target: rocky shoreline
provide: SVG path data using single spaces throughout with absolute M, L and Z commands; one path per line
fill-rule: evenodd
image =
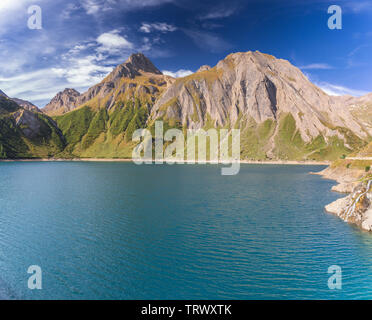
M 346 169 L 342 167 L 333 167 L 331 166 L 320 172 L 314 173 L 322 176 L 327 179 L 337 180 L 338 185 L 332 187 L 332 191 L 349 194 L 345 197 L 341 198 L 325 206 L 325 211 L 336 215 L 346 222 L 353 224 L 366 231 L 372 231 L 372 174 L 358 169 Z

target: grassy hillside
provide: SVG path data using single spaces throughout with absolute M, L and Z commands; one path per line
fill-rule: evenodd
M 28 111 L 24 111 L 16 104 L 10 100 L 0 97 L 0 158 L 4 159 L 7 158 L 15 159 L 20 158 L 44 158 L 56 155 L 62 151 L 65 147 L 65 141 L 60 131 L 49 117 L 38 113 L 33 113 Z M 26 112 L 27 116 L 21 125 L 17 125 L 16 118 L 22 116 L 22 112 Z M 38 132 L 30 134 L 30 125 L 38 126 Z M 28 121 L 32 121 L 29 126 Z
M 154 120 L 148 121 L 149 115 L 147 102 L 138 99 L 117 102 L 113 109 L 109 110 L 102 108 L 97 110 L 86 106 L 61 116 L 54 117 L 66 140 L 67 146 L 59 156 L 63 157 L 112 158 L 131 158 L 133 148 L 136 144 L 131 141 L 132 134 L 136 129 L 148 127 L 154 136 Z M 352 152 L 356 148 L 367 143 L 352 135 L 348 136 L 344 128 L 340 128 L 340 132 L 344 133 L 350 143 L 347 147 L 337 136 L 325 138 L 322 134 L 311 142 L 305 143 L 302 139 L 292 114 L 282 114 L 277 121 L 269 120 L 258 124 L 253 119 L 240 118 L 234 127 L 241 129 L 241 159 L 266 160 L 273 159 L 296 160 L 335 160 L 344 157 Z M 175 127 L 183 130 L 186 136 L 186 128 L 172 119 L 163 118 L 164 124 L 164 130 Z M 203 127 L 206 130 L 215 126 L 210 119 Z M 224 128 L 231 129 L 232 125 L 228 124 Z M 209 156 L 209 142 L 207 152 Z
M 103 108 L 96 110 L 86 106 L 61 116 L 55 117 L 57 124 L 66 138 L 67 146 L 61 156 L 67 157 L 110 158 L 131 158 L 133 148 L 136 144 L 131 141 L 132 134 L 137 129 L 146 127 L 146 122 L 149 116 L 146 103 L 141 102 L 138 98 L 133 101 L 118 102 L 112 110 L 108 111 Z

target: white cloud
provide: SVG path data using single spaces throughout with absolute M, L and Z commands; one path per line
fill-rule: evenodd
M 148 54 L 152 57 L 163 57 L 171 55 L 162 42 L 158 41 L 162 35 L 158 33 L 155 37 L 142 38 L 135 35 L 130 39 L 124 32 L 124 27 L 116 29 L 105 29 L 100 33 L 96 33 L 103 25 L 91 25 L 91 36 L 86 37 L 86 29 L 75 28 L 74 33 L 67 36 L 63 33 L 61 27 L 68 28 L 66 19 L 86 14 L 97 16 L 111 8 L 117 9 L 119 13 L 135 8 L 159 5 L 171 1 L 167 0 L 146 0 L 142 1 L 110 0 L 80 0 L 64 2 L 60 0 L 49 2 L 42 0 L 0 0 L 0 88 L 10 96 L 28 100 L 41 107 L 45 105 L 56 93 L 67 87 L 73 87 L 82 92 L 101 81 L 116 65 L 125 61 L 132 52 L 139 51 Z M 27 32 L 27 7 L 33 4 L 37 4 L 41 6 L 44 15 L 48 14 L 53 24 L 39 31 Z M 159 32 L 171 32 L 175 27 L 169 24 L 161 23 L 156 23 L 152 27 Z M 94 20 L 93 16 L 84 18 Z M 99 22 L 107 22 L 106 18 Z M 70 27 L 74 28 L 73 20 Z M 7 37 L 1 37 L 4 32 Z
M 168 75 L 175 78 L 184 77 L 194 73 L 190 70 L 181 69 L 177 71 L 172 72 L 174 71 L 163 70 L 162 73 L 166 75 Z
M 146 33 L 149 33 L 153 31 L 153 30 L 162 32 L 164 33 L 169 32 L 173 32 L 177 30 L 177 29 L 178 28 L 173 25 L 165 23 L 155 22 L 157 23 L 142 23 L 141 28 L 140 26 L 139 31 Z
M 346 95 L 357 96 L 362 96 L 368 93 L 367 91 L 360 90 L 348 88 L 344 86 L 331 84 L 326 82 L 319 82 L 321 83 L 314 83 L 323 90 L 323 91 L 329 95 L 336 96 Z
M 231 44 L 221 38 L 217 35 L 213 33 L 206 32 L 197 30 L 190 30 L 184 29 L 185 34 L 191 38 L 194 42 L 196 45 L 205 50 L 207 50 L 211 52 L 220 52 L 225 51 L 231 48 Z
M 61 14 L 61 18 L 65 20 L 71 18 L 71 15 L 76 11 L 80 9 L 80 6 L 77 5 L 72 3 L 68 3 L 66 7 L 62 12 Z
M 73 58 L 69 60 L 70 64 L 68 68 L 54 68 L 53 70 L 59 77 L 63 77 L 70 83 L 76 85 L 80 87 L 88 87 L 97 83 L 101 81 L 108 73 L 112 71 L 112 67 L 103 66 L 98 63 L 97 57 L 93 55 L 91 55 L 81 58 Z
M 26 73 L 13 77 L 6 78 L 2 77 L 0 79 L 0 87 L 11 97 L 15 97 L 20 98 L 26 100 L 30 100 L 35 103 L 41 100 L 50 100 L 56 92 L 58 92 L 63 87 L 63 83 L 60 81 L 59 76 L 57 71 L 52 68 L 48 69 L 42 69 L 35 71 Z
M 29 0 L 16 0 L 18 1 L 12 0 L 1 0 L 0 3 L 0 13 L 7 12 L 14 10 L 17 10 L 22 7 L 28 4 L 30 5 L 35 1 Z
M 73 53 L 69 52 L 70 53 L 60 56 L 60 66 L 52 68 L 43 68 L 30 72 L 24 72 L 11 77 L 5 76 L 0 76 L 0 88 L 10 96 L 28 100 L 41 107 L 42 107 L 58 92 L 67 87 L 73 87 L 80 91 L 84 91 L 88 88 L 100 82 L 108 73 L 112 71 L 113 66 L 103 65 L 102 56 L 93 54 L 82 57 L 75 57 Z
M 235 7 L 223 5 L 216 8 L 213 8 L 212 10 L 205 14 L 201 15 L 199 15 L 199 19 L 204 20 L 213 19 L 217 19 L 226 18 L 232 15 L 236 12 L 237 8 Z
M 132 49 L 134 45 L 122 36 L 120 35 L 118 30 L 113 30 L 113 31 L 101 34 L 97 39 L 97 43 L 101 45 L 97 50 L 99 52 L 107 52 L 111 54 L 117 54 L 120 50 L 125 49 Z
M 83 7 L 87 15 L 96 15 L 102 12 L 110 10 L 115 6 L 115 0 L 81 0 L 82 7 Z
M 333 67 L 328 64 L 324 63 L 312 63 L 307 65 L 301 66 L 298 68 L 305 70 L 318 69 L 325 70 L 329 69 L 333 69 Z
M 116 10 L 129 11 L 143 8 L 148 7 L 152 7 L 174 2 L 174 0 L 80 0 L 83 7 L 88 15 L 98 15 L 103 12 L 111 10 Z

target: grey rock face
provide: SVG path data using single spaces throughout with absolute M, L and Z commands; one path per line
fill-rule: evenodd
M 282 114 L 292 114 L 296 127 L 304 142 L 310 142 L 319 135 L 326 138 L 336 137 L 344 141 L 346 147 L 348 147 L 345 134 L 337 128 L 346 128 L 361 139 L 367 139 L 372 133 L 372 94 L 359 98 L 349 97 L 331 97 L 309 81 L 303 73 L 287 61 L 256 51 L 230 54 L 214 67 L 203 66 L 195 73 L 183 78 L 174 79 L 164 75 L 141 53 L 134 54 L 124 63 L 118 66 L 101 82 L 82 94 L 72 89 L 67 89 L 58 95 L 42 110 L 49 115 L 62 114 L 85 104 L 111 109 L 118 100 L 136 97 L 144 97 L 148 101 L 151 114 L 149 121 L 163 117 L 176 120 L 190 128 L 201 128 L 210 120 L 214 126 L 224 126 L 228 123 L 234 126 L 239 119 L 252 119 L 258 124 L 270 119 L 277 124 Z M 270 155 L 275 146 L 272 140 L 266 154 Z
M 17 98 L 11 98 L 11 99 L 24 109 L 29 110 L 27 111 L 37 112 L 41 112 L 39 108 L 30 102 L 28 101 Z
M 80 95 L 80 93 L 74 89 L 66 88 L 64 91 L 60 92 L 43 108 L 43 112 L 49 114 L 53 115 L 62 114 L 68 112 L 72 110 L 76 107 L 76 103 L 78 98 Z
M 108 76 L 109 80 L 114 82 L 120 78 L 125 77 L 133 79 L 133 78 L 142 74 L 143 73 L 149 73 L 161 75 L 162 74 L 153 64 L 150 60 L 141 53 L 135 53 L 137 54 L 132 54 L 126 62 L 116 67 L 113 72 Z
M 310 82 L 299 69 L 295 67 L 285 60 L 280 59 L 257 52 L 236 53 L 231 54 L 221 61 L 213 68 L 203 68 L 203 72 L 198 72 L 187 77 L 178 79 L 171 85 L 167 89 L 154 106 L 152 112 L 152 120 L 164 116 L 170 117 L 174 116 L 185 125 L 196 127 L 205 126 L 209 116 L 216 126 L 223 126 L 230 121 L 233 125 L 240 116 L 253 119 L 257 124 L 269 119 L 276 121 L 281 114 L 290 113 L 294 118 L 303 140 L 307 143 L 319 135 L 343 137 L 335 128 L 340 127 L 348 128 L 361 138 L 366 139 L 368 134 L 372 135 L 372 130 L 364 125 L 358 118 L 353 115 L 346 102 L 336 97 L 331 97 Z
M 200 72 L 210 70 L 211 68 L 211 67 L 207 65 L 204 65 L 200 67 L 196 72 Z
M 27 138 L 32 138 L 39 134 L 40 130 L 40 121 L 35 113 L 24 109 L 20 109 L 17 111 L 12 115 L 15 120 L 18 127 L 21 127 L 24 134 Z

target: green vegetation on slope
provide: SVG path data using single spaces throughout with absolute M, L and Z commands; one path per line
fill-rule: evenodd
M 17 126 L 14 114 L 18 112 L 18 117 L 22 110 L 19 106 L 10 100 L 1 97 L 0 102 L 0 158 L 4 159 L 7 158 L 11 159 L 28 158 L 44 158 L 52 156 L 62 151 L 66 145 L 62 134 L 49 117 L 41 114 L 32 113 L 28 111 L 22 111 L 27 113 L 26 117 L 37 123 L 38 127 L 38 132 L 35 134 L 29 132 L 29 128 L 27 124 Z
M 282 159 L 305 160 L 333 160 L 337 159 L 344 154 L 349 154 L 352 150 L 346 147 L 343 141 L 336 136 L 330 137 L 326 140 L 323 136 L 319 136 L 309 143 L 304 142 L 296 125 L 295 120 L 291 114 L 283 114 L 279 120 L 279 124 L 278 133 L 275 138 L 275 152 L 278 158 Z
M 154 137 L 154 120 L 148 122 L 149 116 L 149 107 L 147 102 L 138 98 L 117 102 L 113 108 L 109 110 L 105 108 L 93 109 L 88 106 L 83 107 L 55 118 L 56 124 L 48 116 L 41 114 L 32 114 L 38 120 L 38 132 L 32 136 L 24 134 L 28 129 L 27 124 L 17 125 L 15 120 L 19 115 L 20 107 L 8 99 L 2 98 L 0 102 L 0 158 L 45 158 L 49 157 L 68 158 L 74 157 L 101 158 L 130 158 L 135 143 L 131 141 L 132 134 L 136 129 L 148 127 Z M 261 123 L 256 123 L 253 119 L 239 115 L 238 120 L 233 127 L 241 129 L 241 159 L 266 160 L 271 159 L 306 160 L 334 160 L 349 154 L 353 150 L 362 148 L 367 143 L 345 128 L 336 128 L 346 139 L 348 146 L 336 136 L 326 138 L 320 135 L 308 143 L 304 142 L 298 129 L 294 117 L 290 114 L 281 114 L 278 120 L 268 119 Z M 162 119 L 164 126 L 164 132 L 171 128 L 182 129 L 186 137 L 187 128 L 175 119 L 168 119 L 165 115 Z M 207 130 L 216 126 L 210 115 L 202 115 L 206 119 L 203 128 Z M 195 122 L 200 110 L 199 101 L 195 101 Z M 232 125 L 229 120 L 223 128 L 232 129 Z M 209 140 L 207 140 L 207 158 L 209 158 Z M 171 143 L 166 141 L 164 148 Z
M 242 123 L 243 128 L 241 132 L 241 155 L 242 159 L 246 159 L 263 160 L 267 159 L 266 153 L 270 147 L 270 139 L 274 133 L 275 129 L 275 123 L 273 120 L 269 119 L 258 125 L 252 118 Z
M 148 111 L 146 103 L 136 98 L 134 101 L 129 100 L 117 102 L 113 109 L 108 111 L 104 108 L 94 110 L 87 106 L 55 118 L 58 125 L 61 129 L 66 138 L 68 146 L 60 156 L 67 157 L 86 157 L 91 158 L 95 157 L 106 158 L 130 158 L 133 148 L 136 144 L 131 141 L 132 135 L 135 130 L 141 128 L 145 128 L 148 117 Z
M 1 152 L 0 157 L 4 159 L 7 158 L 25 158 L 31 156 L 29 149 L 22 134 L 21 130 L 17 128 L 14 120 L 8 115 L 0 115 L 0 138 Z

